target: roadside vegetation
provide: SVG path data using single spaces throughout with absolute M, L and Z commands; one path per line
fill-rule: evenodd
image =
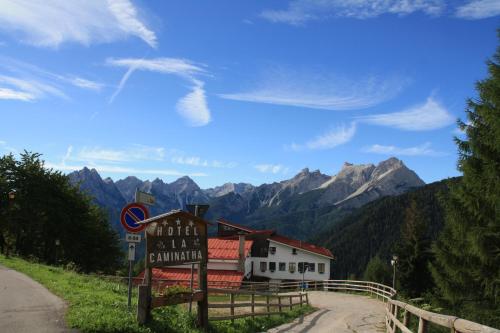
M 127 284 L 108 280 L 98 276 L 80 274 L 69 267 L 54 267 L 13 257 L 6 258 L 4 255 L 0 255 L 0 264 L 26 274 L 69 303 L 65 321 L 69 327 L 78 329 L 81 333 L 90 332 L 181 332 L 199 332 L 195 324 L 195 316 L 188 313 L 182 305 L 164 307 L 153 310 L 151 323 L 146 326 L 137 325 L 135 311 L 137 303 L 136 290 L 134 292 L 131 312 L 127 307 Z M 252 332 L 261 332 L 278 325 L 291 321 L 299 316 L 315 311 L 311 306 L 303 306 L 276 316 L 238 319 L 232 323 L 228 321 L 212 322 L 209 331 L 215 333 Z

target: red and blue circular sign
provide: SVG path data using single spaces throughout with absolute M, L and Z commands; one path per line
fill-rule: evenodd
M 136 203 L 131 203 L 124 207 L 121 212 L 120 221 L 124 228 L 129 232 L 133 233 L 137 233 L 141 231 L 145 228 L 145 224 L 138 224 L 138 222 L 145 220 L 149 218 L 149 213 L 146 207 L 140 204 Z

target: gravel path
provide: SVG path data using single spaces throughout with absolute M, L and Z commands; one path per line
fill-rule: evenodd
M 64 314 L 66 307 L 64 301 L 51 293 L 44 287 L 23 274 L 0 265 L 0 330 L 2 333 L 47 332 L 53 333 L 66 332 L 72 332 L 66 328 L 64 321 Z
M 335 292 L 329 292 L 313 291 L 309 293 L 309 299 L 311 304 L 319 309 L 319 310 L 305 317 L 296 319 L 294 322 L 279 326 L 268 331 L 270 333 L 283 333 L 287 332 L 302 333 L 308 332 L 321 333 L 325 332 L 334 333 L 381 333 L 385 332 L 385 305 L 381 302 L 366 296 L 362 296 Z

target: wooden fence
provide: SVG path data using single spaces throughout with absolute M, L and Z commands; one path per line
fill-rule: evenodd
M 333 280 L 311 281 L 306 280 L 304 284 L 300 281 L 284 282 L 256 282 L 244 281 L 240 282 L 228 281 L 217 281 L 209 282 L 209 293 L 217 292 L 230 294 L 233 300 L 228 304 L 209 304 L 209 308 L 229 308 L 233 316 L 214 317 L 210 320 L 220 320 L 240 318 L 242 317 L 233 313 L 235 308 L 248 306 L 252 308 L 251 312 L 242 316 L 268 315 L 280 313 L 281 309 L 303 303 L 304 296 L 308 304 L 308 293 L 300 293 L 292 294 L 292 299 L 303 295 L 300 301 L 294 303 L 290 301 L 286 305 L 282 300 L 291 295 L 280 295 L 279 293 L 305 290 L 315 290 L 349 292 L 360 292 L 370 294 L 387 303 L 386 312 L 386 333 L 425 333 L 429 331 L 429 325 L 435 325 L 446 328 L 452 333 L 500 333 L 500 330 L 453 316 L 444 315 L 424 310 L 407 303 L 396 300 L 397 292 L 391 287 L 374 282 L 351 280 Z M 271 312 L 266 302 L 254 302 L 256 295 L 267 296 L 278 300 L 277 304 L 271 303 L 270 307 L 278 307 L 279 311 Z M 156 280 L 158 288 L 177 284 L 188 285 L 189 280 Z M 234 295 L 246 293 L 252 294 L 250 303 L 234 303 Z M 255 307 L 267 306 L 268 312 L 255 313 Z M 413 320 L 418 321 L 417 331 L 415 332 L 410 329 Z
M 283 309 L 287 309 L 292 310 L 294 306 L 302 306 L 309 303 L 308 294 L 304 292 L 283 294 L 279 294 L 267 292 L 262 292 L 247 290 L 209 288 L 209 294 L 224 295 L 229 295 L 229 303 L 209 303 L 209 309 L 229 309 L 230 313 L 229 315 L 219 316 L 209 316 L 209 319 L 213 321 L 222 320 L 229 320 L 233 321 L 238 318 L 251 317 L 266 315 L 266 316 L 282 314 Z M 250 297 L 250 301 L 238 302 L 235 300 L 237 295 L 245 295 Z M 246 308 L 250 311 L 243 313 L 235 314 L 235 308 Z M 266 307 L 265 311 L 257 311 L 255 310 L 260 307 Z M 261 299 L 265 297 L 265 302 L 256 300 L 256 296 Z

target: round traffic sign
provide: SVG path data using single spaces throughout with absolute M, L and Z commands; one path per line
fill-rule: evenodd
M 121 212 L 120 221 L 124 228 L 129 232 L 133 233 L 137 233 L 141 231 L 145 228 L 145 224 L 139 224 L 137 223 L 148 218 L 149 218 L 149 213 L 146 207 L 140 204 L 136 203 L 131 203 L 124 207 Z

